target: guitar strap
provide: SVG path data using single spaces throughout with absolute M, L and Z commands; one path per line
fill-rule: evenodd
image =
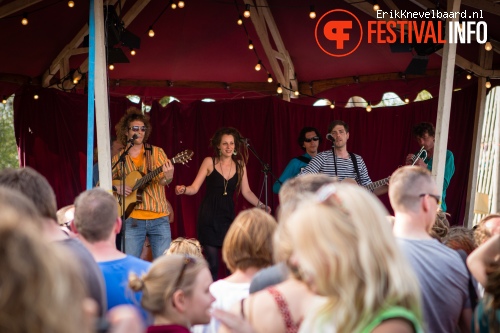
M 146 162 L 146 167 L 145 174 L 149 173 L 148 172 L 148 170 L 153 170 L 154 168 L 151 163 L 152 163 L 152 158 L 153 150 L 152 146 L 148 143 L 146 143 L 144 144 L 145 148 Z
M 311 158 L 307 158 L 307 157 L 300 155 L 302 156 L 298 156 L 294 158 L 298 160 L 299 160 L 307 164 L 311 161 Z
M 359 169 L 358 167 L 357 160 L 354 154 L 350 152 L 349 153 L 350 157 L 354 167 L 355 171 L 357 175 L 357 182 L 360 183 L 361 181 Z

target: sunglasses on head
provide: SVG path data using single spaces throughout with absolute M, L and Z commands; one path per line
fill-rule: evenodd
M 140 130 L 143 132 L 145 132 L 147 128 L 146 126 L 132 126 L 128 128 L 130 129 L 128 130 L 132 130 L 134 132 L 138 132 Z
M 311 138 L 306 138 L 305 137 L 304 142 L 310 143 L 312 141 L 318 141 L 320 139 L 319 136 L 315 136 Z

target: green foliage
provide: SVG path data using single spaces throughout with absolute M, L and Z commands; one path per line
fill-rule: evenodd
M 13 95 L 7 99 L 7 104 L 0 103 L 0 170 L 7 168 L 18 168 L 19 164 L 17 148 L 14 131 L 13 108 Z

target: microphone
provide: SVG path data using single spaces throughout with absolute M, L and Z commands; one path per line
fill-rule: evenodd
M 138 137 L 137 133 L 136 135 L 135 133 L 132 138 L 127 141 L 130 143 L 134 143 L 134 142 Z
M 330 141 L 335 142 L 335 140 L 333 136 L 329 133 L 327 134 L 326 135 L 326 139 Z

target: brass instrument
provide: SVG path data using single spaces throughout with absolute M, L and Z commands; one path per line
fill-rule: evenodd
M 412 166 L 415 165 L 415 164 L 420 157 L 421 159 L 424 160 L 427 158 L 427 151 L 426 151 L 424 146 L 422 146 L 420 150 L 417 154 L 412 157 Z

